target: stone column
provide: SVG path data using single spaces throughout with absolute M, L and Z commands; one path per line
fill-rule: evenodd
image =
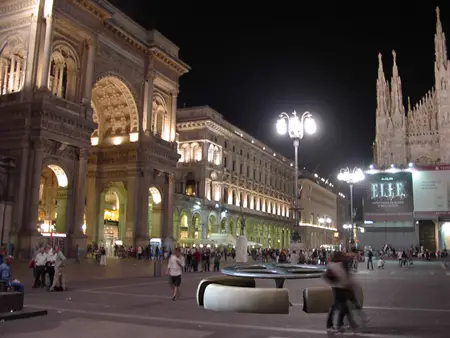
M 55 64 L 54 67 L 54 75 L 53 79 L 52 86 L 50 89 L 53 95 L 56 95 L 57 93 L 57 89 L 59 81 L 58 82 L 59 72 L 59 68 L 60 70 L 59 64 Z
M 8 74 L 9 74 L 8 70 L 9 66 L 9 62 L 7 61 L 5 62 L 4 73 L 4 80 L 2 90 L 2 94 L 6 94 L 8 91 Z
M 42 65 L 42 72 L 41 77 L 40 88 L 48 88 L 48 83 L 50 64 L 52 51 L 53 31 L 53 18 L 54 17 L 50 16 L 46 18 L 46 25 L 45 36 L 43 56 Z
M 63 97 L 63 91 L 62 93 L 63 88 L 63 84 L 64 72 L 65 65 L 63 64 L 62 63 L 59 67 L 59 74 L 58 78 L 57 91 L 56 95 L 59 97 Z
M 94 68 L 96 52 L 96 42 L 95 40 L 91 40 L 87 43 L 88 53 L 88 57 L 86 69 L 86 77 L 83 94 L 83 102 L 84 104 L 89 106 L 90 107 L 92 91 L 93 82 L 94 74 Z
M 38 66 L 39 49 L 38 26 L 40 22 L 41 18 L 39 14 L 39 10 L 37 8 L 36 14 L 31 16 L 31 23 L 29 27 L 28 44 L 28 49 L 26 53 L 26 57 L 23 64 L 23 85 L 24 91 L 30 93 L 35 89 L 36 85 L 36 78 Z
M 75 190 L 76 188 L 75 197 L 75 215 L 74 226 L 71 232 L 77 236 L 81 235 L 82 231 L 81 226 L 82 228 L 84 217 L 85 208 L 86 192 L 86 178 L 87 172 L 88 150 L 86 149 L 80 149 L 78 168 L 78 175 L 76 179 L 76 183 Z
M 38 139 L 33 142 L 33 147 L 31 155 L 33 160 L 29 162 L 32 166 L 27 166 L 27 175 L 29 175 L 29 184 L 27 185 L 28 193 L 25 197 L 26 203 L 25 201 L 23 211 L 26 215 L 20 232 L 19 253 L 19 257 L 24 258 L 29 258 L 31 254 L 31 249 L 34 248 L 36 242 L 40 240 L 41 236 L 37 230 L 37 223 L 39 200 L 40 179 L 42 171 L 42 165 L 44 154 L 44 148 L 41 140 Z
M 98 241 L 98 237 L 97 233 L 99 225 L 99 217 L 100 197 L 101 193 L 98 186 L 95 172 L 93 171 L 87 175 L 86 194 L 88 201 L 86 211 L 86 231 L 87 239 L 90 243 Z
M 4 59 L 0 59 L 0 95 L 3 94 L 2 92 L 4 77 L 4 71 L 5 63 Z
M 125 231 L 124 235 L 122 239 L 125 245 L 131 245 L 135 244 L 136 234 L 138 227 L 139 222 L 138 215 L 137 211 L 138 209 L 137 205 L 140 204 L 139 197 L 139 184 L 137 176 L 128 178 L 127 187 L 127 204 L 126 208 L 127 212 L 126 214 Z
M 176 119 L 177 103 L 177 99 L 178 91 L 174 91 L 171 96 L 172 102 L 172 110 L 170 120 L 170 134 L 169 138 L 170 142 L 174 142 L 176 137 Z
M 8 92 L 11 93 L 14 91 L 15 76 L 16 62 L 16 57 L 14 56 L 13 55 L 11 59 L 10 74 L 8 88 Z
M 149 173 L 145 172 L 143 177 L 140 177 L 139 181 L 140 181 L 139 187 L 140 193 L 139 202 L 136 206 L 137 208 L 136 212 L 138 215 L 139 222 L 136 226 L 136 233 L 135 237 L 136 243 L 141 245 L 145 248 L 148 244 L 149 238 L 149 196 L 150 178 Z
M 19 90 L 20 86 L 21 78 L 21 74 L 20 69 L 21 71 L 21 65 L 22 61 L 19 57 L 17 58 L 16 59 L 16 67 L 14 73 L 14 91 L 16 92 Z
M 164 205 L 163 212 L 164 212 L 163 223 L 161 234 L 161 236 L 164 240 L 168 239 L 172 239 L 173 233 L 173 213 L 174 183 L 174 179 L 173 174 L 166 174 L 166 182 L 164 187 L 163 200 Z
M 143 122 L 143 126 L 145 133 L 149 135 L 152 130 L 152 121 L 153 99 L 154 83 L 155 75 L 153 69 L 149 69 L 146 80 L 145 85 L 145 96 L 144 107 Z
M 58 188 L 57 194 L 56 197 L 56 204 L 57 202 L 56 209 L 57 214 L 56 223 L 56 232 L 61 233 L 67 233 L 66 225 L 68 222 L 67 206 L 68 192 L 67 188 Z

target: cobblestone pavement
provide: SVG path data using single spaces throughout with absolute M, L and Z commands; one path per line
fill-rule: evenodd
M 118 337 L 187 338 L 194 337 L 235 338 L 268 338 L 327 337 L 325 330 L 325 314 L 308 315 L 302 312 L 302 291 L 305 287 L 323 285 L 320 279 L 292 281 L 286 283 L 293 305 L 289 315 L 262 315 L 210 312 L 198 307 L 195 301 L 195 293 L 198 282 L 203 276 L 214 274 L 190 273 L 184 275 L 182 284 L 183 298 L 178 301 L 171 301 L 167 278 L 150 278 L 142 276 L 114 279 L 93 279 L 74 283 L 72 291 L 61 293 L 47 293 L 41 290 L 29 290 L 26 294 L 26 306 L 44 308 L 50 310 L 47 317 L 0 323 L 0 338 L 29 338 L 54 336 L 72 338 L 86 336 Z M 388 262 L 385 270 L 366 271 L 362 263 L 356 277 L 365 290 L 365 308 L 371 319 L 369 327 L 352 336 L 356 337 L 405 338 L 447 337 L 450 330 L 450 272 L 439 262 L 419 262 L 409 269 L 400 268 L 396 262 Z M 273 281 L 257 282 L 260 287 L 273 287 Z M 134 269 L 144 269 L 139 266 Z

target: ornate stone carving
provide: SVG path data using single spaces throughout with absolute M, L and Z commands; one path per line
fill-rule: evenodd
M 105 137 L 119 135 L 127 135 L 132 132 L 138 132 L 139 122 L 139 118 L 138 109 L 134 97 L 131 92 L 123 82 L 119 78 L 111 76 L 106 76 L 98 81 L 93 88 L 92 99 L 92 105 L 94 110 L 93 117 L 94 122 L 98 123 L 99 127 L 99 132 Z
M 0 6 L 0 14 L 4 14 L 13 12 L 28 8 L 30 8 L 38 3 L 39 0 L 26 0 L 22 1 L 16 0 L 10 2 L 3 6 Z
M 28 17 L 18 19 L 16 20 L 5 22 L 1 24 L 0 25 L 0 31 L 6 31 L 15 28 L 20 28 L 20 27 L 29 25 L 31 22 L 31 16 L 26 16 Z

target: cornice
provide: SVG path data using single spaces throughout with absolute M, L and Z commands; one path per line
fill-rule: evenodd
M 240 137 L 233 132 L 229 130 L 229 129 L 210 119 L 200 118 L 202 119 L 194 119 L 190 121 L 185 121 L 177 123 L 176 128 L 178 133 L 179 132 L 199 129 L 202 128 L 206 128 L 212 131 L 220 134 L 226 138 L 236 140 L 240 142 L 245 142 L 253 150 L 258 152 L 268 160 L 275 161 L 279 164 L 283 165 L 285 168 L 293 171 L 293 167 L 290 166 L 290 161 L 284 161 L 278 157 L 275 156 L 270 152 L 266 149 L 260 148 L 259 146 L 252 143 L 247 140 Z M 189 142 L 187 141 L 178 141 L 181 142 Z
M 0 6 L 0 15 L 16 12 L 25 9 L 29 8 L 37 4 L 39 0 L 26 0 L 22 1 L 15 0 L 11 1 L 10 1 L 5 4 Z
M 110 13 L 103 9 L 97 6 L 92 2 L 88 0 L 68 0 L 75 4 L 87 11 L 97 18 L 98 20 L 103 21 L 111 18 L 111 17 Z M 67 0 L 62 0 L 65 1 Z
M 186 64 L 180 60 L 171 56 L 162 50 L 158 47 L 154 46 L 149 49 L 149 54 L 168 66 L 175 71 L 176 71 L 179 76 L 180 76 L 186 73 L 190 70 L 190 67 Z

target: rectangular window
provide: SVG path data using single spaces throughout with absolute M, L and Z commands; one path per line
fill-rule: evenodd
M 234 159 L 232 162 L 232 171 L 234 172 L 236 169 L 236 163 Z
M 240 164 L 240 167 L 239 174 L 243 174 L 243 164 Z

